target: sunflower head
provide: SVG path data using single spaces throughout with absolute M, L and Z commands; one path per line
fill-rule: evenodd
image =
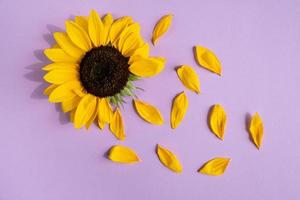
M 43 78 L 51 85 L 45 90 L 45 94 L 49 96 L 49 101 L 55 103 L 61 103 L 63 112 L 71 112 L 71 119 L 77 129 L 83 126 L 89 127 L 95 119 L 98 119 L 98 123 L 101 128 L 107 123 L 115 123 L 110 126 L 123 124 L 119 110 L 118 108 L 115 113 L 112 108 L 119 107 L 124 101 L 124 97 L 135 97 L 134 91 L 138 88 L 134 86 L 134 82 L 144 77 L 151 77 L 161 72 L 164 67 L 165 60 L 160 57 L 149 57 L 149 45 L 145 43 L 140 34 L 140 25 L 133 21 L 131 17 L 127 16 L 114 20 L 110 13 L 101 18 L 97 12 L 92 10 L 89 16 L 76 16 L 74 20 L 66 20 L 66 32 L 54 32 L 54 38 L 57 43 L 53 47 L 44 50 L 45 55 L 53 62 L 43 68 L 47 73 Z M 115 119 L 119 119 L 117 123 Z

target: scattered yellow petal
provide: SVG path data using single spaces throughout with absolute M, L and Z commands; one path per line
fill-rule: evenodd
M 171 127 L 174 129 L 180 124 L 184 117 L 188 107 L 188 100 L 186 95 L 185 92 L 182 92 L 178 95 L 177 95 L 173 101 L 173 103 L 171 113 Z
M 114 134 L 117 139 L 121 140 L 125 140 L 125 137 L 124 124 L 121 113 L 119 109 L 120 108 L 117 108 L 113 115 L 113 116 L 110 122 L 110 129 L 113 134 Z
M 211 110 L 209 116 L 209 122 L 211 130 L 216 136 L 222 140 L 224 139 L 225 130 L 226 126 L 227 118 L 226 113 L 224 109 L 221 105 L 217 104 L 211 108 Z
M 135 107 L 139 115 L 146 121 L 152 124 L 158 125 L 162 125 L 164 120 L 159 110 L 153 106 L 147 103 L 137 99 L 135 99 L 134 102 Z
M 135 163 L 141 161 L 137 154 L 130 148 L 125 146 L 119 145 L 115 145 L 109 150 L 108 157 L 111 160 L 115 162 L 122 163 L 128 163 L 126 164 Z
M 193 68 L 189 66 L 185 65 L 184 65 L 177 69 L 177 73 L 179 78 L 185 87 L 197 93 L 200 93 L 200 84 L 198 76 Z
M 97 99 L 95 96 L 88 94 L 87 95 L 83 97 L 77 107 L 74 120 L 74 124 L 75 128 L 80 128 L 86 124 L 93 115 L 97 106 Z
M 104 30 L 104 27 L 102 22 L 98 14 L 95 10 L 92 10 L 90 13 L 88 20 L 88 32 L 91 40 L 95 47 L 99 47 L 100 45 L 105 43 L 104 38 L 101 37 L 103 36 L 102 34 Z
M 73 43 L 84 51 L 86 52 L 90 50 L 92 47 L 91 41 L 88 34 L 84 29 L 74 22 L 72 21 L 66 21 L 66 31 L 69 37 Z
M 113 117 L 113 113 L 112 108 L 110 104 L 108 99 L 106 98 L 101 98 L 100 100 L 99 98 L 98 113 L 98 118 L 101 122 L 108 123 L 110 122 L 112 117 Z
M 131 64 L 129 68 L 130 72 L 138 76 L 143 77 L 149 77 L 154 76 L 161 72 L 164 68 L 164 64 L 165 62 L 160 58 L 152 57 L 148 57 L 150 58 L 142 58 L 138 59 Z
M 220 62 L 214 53 L 210 50 L 204 47 L 200 46 L 196 46 L 195 49 L 195 57 L 199 65 L 219 75 L 221 75 L 222 71 L 221 64 Z
M 262 120 L 258 113 L 256 112 L 252 117 L 250 121 L 250 123 L 249 130 L 251 138 L 253 142 L 259 150 L 260 146 L 261 147 L 264 134 L 264 128 Z
M 157 145 L 157 154 L 161 163 L 171 170 L 178 173 L 182 172 L 182 166 L 180 162 L 177 158 L 175 154 L 174 154 L 170 151 L 168 149 L 161 147 L 163 146 Z
M 228 165 L 231 160 L 230 158 L 215 158 L 205 163 L 198 171 L 198 172 L 203 174 L 215 176 L 219 176 L 223 174 L 225 171 Z
M 172 22 L 173 16 L 173 15 L 168 14 L 170 15 L 166 15 L 161 18 L 158 22 L 154 28 L 152 36 L 152 41 L 153 45 L 155 45 L 157 41 L 163 34 L 167 32 Z

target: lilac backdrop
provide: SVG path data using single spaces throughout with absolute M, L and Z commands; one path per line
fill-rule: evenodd
M 215 1 L 193 0 L 189 1 L 169 0 L 150 0 L 146 1 L 132 0 L 50 0 L 46 1 L 34 0 L 0 0 L 1 31 L 1 80 L 0 84 L 1 94 L 0 104 L 1 122 L 0 147 L 0 200 L 41 200 L 140 199 L 188 199 L 192 200 L 207 199 L 258 199 L 297 199 L 299 195 L 300 176 L 299 172 L 300 162 L 300 110 L 299 105 L 300 59 L 300 1 L 296 0 L 224 0 Z M 102 13 L 111 12 L 115 17 L 130 15 L 141 24 L 143 37 L 149 42 L 154 24 L 163 14 L 174 13 L 174 21 L 169 31 L 152 50 L 152 54 L 166 57 L 168 61 L 165 69 L 159 76 L 142 81 L 137 84 L 144 88 L 146 92 L 138 92 L 140 98 L 157 106 L 163 113 L 166 123 L 161 127 L 153 126 L 146 123 L 137 116 L 130 102 L 122 109 L 126 124 L 127 139 L 123 142 L 117 141 L 107 129 L 101 133 L 94 125 L 89 131 L 74 129 L 66 115 L 61 113 L 60 107 L 49 103 L 42 93 L 45 86 L 41 80 L 43 73 L 39 70 L 47 61 L 42 53 L 42 49 L 47 48 L 53 41 L 50 33 L 64 29 L 64 20 L 75 15 L 86 15 L 92 7 Z M 202 95 L 197 95 L 188 91 L 190 106 L 186 116 L 180 127 L 171 131 L 169 120 L 171 101 L 175 94 L 184 90 L 176 75 L 174 68 L 182 64 L 193 65 L 201 80 Z M 193 57 L 192 48 L 196 43 L 213 49 L 223 63 L 224 75 L 219 77 L 197 66 Z M 206 120 L 209 107 L 216 103 L 221 103 L 225 108 L 229 117 L 225 141 L 220 141 L 209 131 Z M 135 165 L 121 165 L 111 162 L 104 157 L 105 152 L 114 144 L 123 144 L 132 147 L 144 161 Z M 265 138 L 262 149 L 258 151 L 250 141 L 245 126 L 246 116 L 256 111 L 260 113 L 265 123 Z M 163 167 L 156 157 L 155 148 L 157 142 L 178 154 L 184 168 L 183 174 L 175 174 Z M 199 174 L 195 171 L 206 161 L 214 156 L 227 156 L 233 159 L 224 176 L 212 177 Z

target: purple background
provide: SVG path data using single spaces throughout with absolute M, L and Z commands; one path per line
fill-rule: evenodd
M 300 0 L 253 0 L 245 1 L 235 0 L 221 1 L 129 0 L 51 0 L 47 1 L 35 0 L 0 0 L 1 31 L 1 80 L 0 84 L 1 94 L 0 102 L 1 122 L 0 147 L 0 200 L 47 200 L 134 199 L 187 199 L 192 200 L 207 199 L 299 199 L 300 135 L 299 129 L 300 121 L 299 95 L 300 74 L 300 22 Z M 41 94 L 45 86 L 41 78 L 44 74 L 39 70 L 47 61 L 42 53 L 42 49 L 47 48 L 53 41 L 51 32 L 64 29 L 64 20 L 75 15 L 87 15 L 92 7 L 102 13 L 111 12 L 115 17 L 130 15 L 141 24 L 143 35 L 146 41 L 150 41 L 153 26 L 163 14 L 174 13 L 174 21 L 169 31 L 152 50 L 152 55 L 165 56 L 168 60 L 165 70 L 158 76 L 137 83 L 147 91 L 138 93 L 140 98 L 155 105 L 162 111 L 166 122 L 162 127 L 152 126 L 139 118 L 129 102 L 122 111 L 126 125 L 127 139 L 123 142 L 117 141 L 107 129 L 101 132 L 94 125 L 89 131 L 74 129 L 67 116 L 60 111 L 60 106 L 48 103 L 47 98 Z M 182 64 L 192 65 L 200 76 L 202 95 L 197 95 L 187 90 L 190 105 L 187 114 L 182 124 L 175 130 L 171 130 L 169 123 L 169 116 L 172 97 L 185 89 L 177 78 L 174 68 Z M 192 48 L 196 43 L 208 47 L 216 53 L 223 64 L 224 76 L 220 77 L 197 66 L 194 60 Z M 225 141 L 220 141 L 209 131 L 206 120 L 209 107 L 216 103 L 221 103 L 227 111 L 228 119 Z M 107 160 L 103 155 L 114 144 L 130 145 L 144 161 L 135 165 L 120 165 Z M 265 122 L 265 137 L 262 148 L 259 152 L 250 141 L 245 126 L 246 116 L 258 111 Z M 161 165 L 154 151 L 157 142 L 175 152 L 182 162 L 184 169 L 183 174 L 175 174 Z M 198 168 L 205 162 L 216 156 L 227 156 L 233 159 L 224 176 L 212 177 L 196 173 Z

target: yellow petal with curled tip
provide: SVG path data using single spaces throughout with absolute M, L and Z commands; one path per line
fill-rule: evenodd
M 185 92 L 182 92 L 178 95 L 177 95 L 173 101 L 173 103 L 171 113 L 171 126 L 173 129 L 177 128 L 179 124 L 180 124 L 184 117 L 188 108 L 188 100 L 186 95 Z
M 97 107 L 97 99 L 95 96 L 88 94 L 82 98 L 77 107 L 74 119 L 74 127 L 76 128 L 80 128 L 85 125 L 88 121 L 93 115 L 94 112 Z
M 49 101 L 53 103 L 55 103 L 65 101 L 69 99 L 74 98 L 76 95 L 76 93 L 74 93 L 75 88 L 76 89 L 82 88 L 80 81 L 70 81 L 56 87 L 51 93 L 49 97 Z
M 219 176 L 223 174 L 225 171 L 228 165 L 231 160 L 230 158 L 215 158 L 205 163 L 198 171 L 198 172 L 203 174 L 215 176 Z
M 98 110 L 98 117 L 101 122 L 108 123 L 110 122 L 113 116 L 113 111 L 108 99 L 106 98 L 101 98 L 99 99 Z
M 226 113 L 224 109 L 220 104 L 215 104 L 211 109 L 209 116 L 209 123 L 211 130 L 216 136 L 222 140 L 224 139 L 225 130 L 226 126 L 227 118 Z
M 66 33 L 60 32 L 55 32 L 54 35 L 54 37 L 56 41 L 63 50 L 69 55 L 80 60 L 84 53 L 84 52 L 73 43 L 70 39 Z
M 88 32 L 88 17 L 86 16 L 75 16 L 75 23 L 81 27 L 84 31 L 86 31 L 87 34 Z
M 57 63 L 52 63 L 47 65 L 42 68 L 45 71 L 49 71 L 58 69 L 61 70 L 73 69 L 78 71 L 79 69 L 79 65 L 75 63 L 64 63 L 61 62 Z
M 109 13 L 105 15 L 103 19 L 103 21 L 104 29 L 102 34 L 104 39 L 104 44 L 102 45 L 107 45 L 109 42 L 109 33 L 111 26 L 113 22 L 113 16 Z
M 197 93 L 200 93 L 200 84 L 198 76 L 193 68 L 189 66 L 185 65 L 184 65 L 177 69 L 177 73 L 179 78 L 185 87 Z
M 115 162 L 122 163 L 128 163 L 126 164 L 135 163 L 141 161 L 137 154 L 130 148 L 125 146 L 119 145 L 115 145 L 109 150 L 108 154 L 108 158 L 113 161 Z
M 147 103 L 137 99 L 135 99 L 134 102 L 135 107 L 139 115 L 146 121 L 152 124 L 158 125 L 162 125 L 164 120 L 159 110 L 153 106 Z
M 102 34 L 104 29 L 103 23 L 102 22 L 98 14 L 95 10 L 92 10 L 90 13 L 88 20 L 88 32 L 91 40 L 95 47 L 99 47 L 102 44 L 104 44 L 104 39 Z
M 88 51 L 92 48 L 92 44 L 88 34 L 84 29 L 79 26 L 79 25 L 72 21 L 66 21 L 66 31 L 69 37 L 74 44 L 86 52 Z
M 120 108 L 117 108 L 113 115 L 113 116 L 110 122 L 110 129 L 111 131 L 117 139 L 121 140 L 125 140 L 125 135 L 124 124 L 121 113 L 119 109 Z
M 109 34 L 110 41 L 113 43 L 115 43 L 115 42 L 119 37 L 122 32 L 127 26 L 133 22 L 132 18 L 128 16 L 124 16 L 126 17 L 119 18 L 118 20 L 114 21 L 114 22 L 111 26 Z
M 52 84 L 50 85 L 46 88 L 44 89 L 43 94 L 47 96 L 49 96 L 52 92 L 52 91 L 58 87 L 58 85 Z
M 261 118 L 257 112 L 252 116 L 252 117 L 250 121 L 249 130 L 251 138 L 253 142 L 259 150 L 260 146 L 261 147 L 264 134 L 264 127 L 263 122 Z
M 170 15 L 166 15 L 161 18 L 158 22 L 154 28 L 152 36 L 152 41 L 153 45 L 155 45 L 158 39 L 159 38 L 165 33 L 167 32 L 172 22 L 173 16 L 173 15 L 168 14 Z
M 79 74 L 77 70 L 71 69 L 56 69 L 58 70 L 53 70 L 49 72 L 43 77 L 45 81 L 49 82 L 50 83 L 56 84 L 58 85 L 66 82 L 71 81 L 79 80 Z
M 178 173 L 182 172 L 183 169 L 181 164 L 179 160 L 177 159 L 176 155 L 169 150 L 159 145 L 157 145 L 157 153 L 158 157 L 162 164 L 171 170 Z
M 214 53 L 210 50 L 204 47 L 200 46 L 196 46 L 195 49 L 195 57 L 199 65 L 219 75 L 221 75 L 222 71 L 221 64 L 220 62 Z
M 152 57 L 148 57 L 150 58 L 144 58 L 138 59 L 131 64 L 129 68 L 129 71 L 134 74 L 141 77 L 149 77 L 154 76 L 161 72 L 164 68 L 164 64 L 165 62 L 160 58 Z
M 59 48 L 49 48 L 51 49 L 46 49 L 45 48 L 44 53 L 48 59 L 54 62 L 62 62 L 77 63 L 79 61 L 78 58 L 75 58 L 65 53 L 65 51 Z

